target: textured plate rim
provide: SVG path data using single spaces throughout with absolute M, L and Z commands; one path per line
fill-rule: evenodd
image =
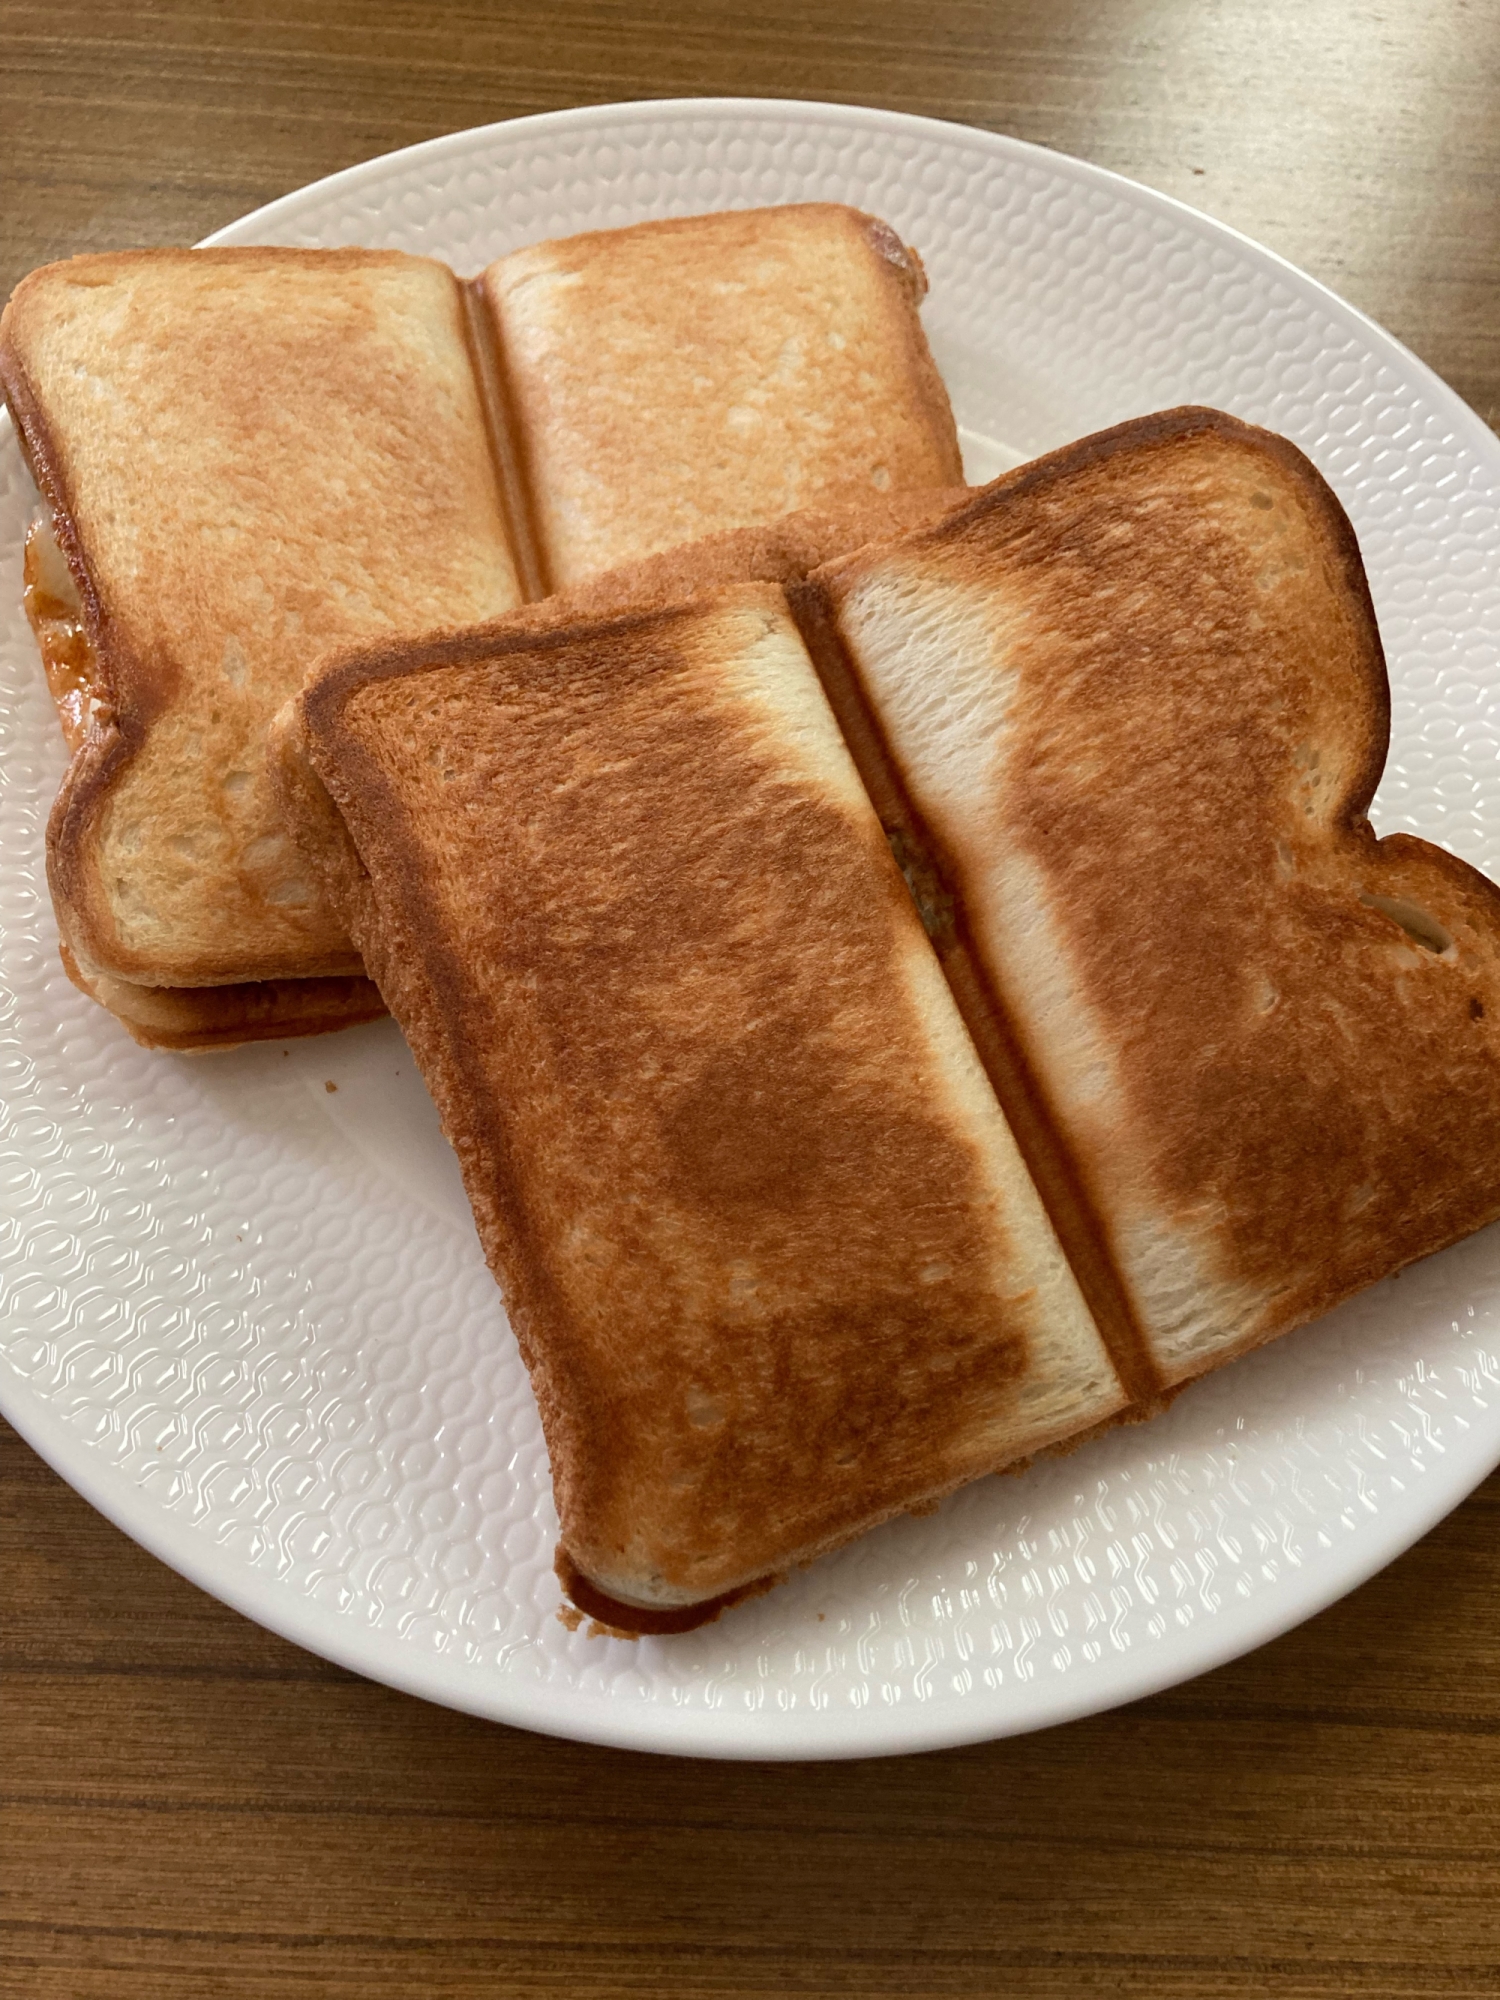
M 205 1592 L 318 1656 L 403 1692 L 497 1722 L 611 1747 L 684 1755 L 761 1760 L 850 1758 L 934 1750 L 1021 1734 L 1096 1714 L 1180 1684 L 1280 1636 L 1355 1589 L 1431 1530 L 1500 1463 L 1500 1418 L 1491 1430 L 1477 1426 L 1449 1448 L 1405 1498 L 1252 1599 L 1221 1610 L 1215 1619 L 1082 1675 L 981 1692 L 928 1711 L 699 1711 L 623 1707 L 611 1697 L 521 1682 L 421 1650 L 300 1595 L 278 1579 L 225 1557 L 197 1529 L 161 1508 L 76 1432 L 4 1360 L 0 1360 L 0 1412 L 65 1482 L 133 1540 Z M 255 242 L 295 218 L 299 209 L 494 143 L 648 119 L 698 122 L 755 117 L 782 123 L 813 116 L 892 137 L 903 135 L 981 146 L 1083 185 L 1111 187 L 1135 205 L 1188 221 L 1322 302 L 1418 384 L 1480 458 L 1500 467 L 1500 440 L 1443 379 L 1368 316 L 1278 254 L 1189 205 L 1109 170 L 985 128 L 870 107 L 795 98 L 653 98 L 578 107 L 468 128 L 375 157 L 293 190 L 204 238 L 206 244 Z M 0 450 L 12 427 L 0 410 Z

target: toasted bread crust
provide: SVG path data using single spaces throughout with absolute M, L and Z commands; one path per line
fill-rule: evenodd
M 1186 1382 L 1500 1214 L 1500 889 L 1456 858 L 1406 835 L 1376 842 L 1365 815 L 1385 758 L 1390 706 L 1378 636 L 1353 532 L 1327 485 L 1290 445 L 1216 413 L 1188 409 L 1118 428 L 1021 470 L 897 542 L 877 543 L 799 580 L 808 550 L 722 543 L 710 558 L 685 554 L 619 588 L 677 593 L 715 614 L 714 586 L 743 561 L 777 564 L 810 640 L 831 620 L 839 658 L 821 665 L 869 792 L 906 855 L 908 880 L 982 1049 L 985 1011 L 1010 1052 L 986 1062 L 1003 1104 L 1043 1156 L 1039 1182 L 1076 1268 L 1094 1259 L 1130 1321 L 1109 1347 L 1129 1399 L 1037 1447 L 1051 1451 L 1160 1407 Z M 360 863 L 387 839 L 397 807 L 350 754 L 347 705 L 418 664 L 410 651 L 334 665 L 302 701 L 301 723 L 322 740 L 324 846 L 354 923 L 427 1033 L 462 1016 L 463 934 L 400 937 Z M 676 1630 L 718 1611 L 746 1579 L 720 1574 L 714 1597 L 655 1606 L 602 1554 L 611 1534 L 577 1493 L 598 1448 L 568 1432 L 579 1403 L 552 1332 L 524 1342 L 558 1463 L 568 1547 L 560 1568 L 576 1602 L 616 1629 Z M 656 606 L 596 627 L 567 626 L 567 607 L 525 612 L 504 629 L 422 649 L 434 672 L 508 655 L 539 660 L 603 642 L 620 658 L 690 614 Z M 911 734 L 948 676 L 961 694 L 965 752 L 982 752 L 956 792 Z M 395 867 L 419 902 L 435 893 L 416 847 Z M 516 1189 L 475 1205 L 489 1242 L 519 1197 Z M 777 1552 L 782 1567 L 842 1538 L 831 1536 Z M 466 1105 L 480 1085 L 454 1076 L 441 1101 Z M 502 1157 L 489 1132 L 470 1139 L 469 1160 Z M 987 709 L 986 674 L 1005 692 Z
M 366 977 L 253 982 L 238 986 L 169 989 L 144 987 L 103 975 L 91 979 L 83 973 L 66 944 L 60 952 L 67 975 L 77 987 L 115 1015 L 136 1042 L 146 1048 L 183 1053 L 226 1051 L 255 1041 L 281 1041 L 334 1031 L 382 1017 L 386 1010 L 377 987 Z
M 461 289 L 444 268 L 394 252 L 239 250 L 110 253 L 40 270 L 22 282 L 0 322 L 0 376 L 81 598 L 93 713 L 49 822 L 48 867 L 61 932 L 97 992 L 112 982 L 177 987 L 358 973 L 357 955 L 288 869 L 262 772 L 259 727 L 221 719 L 218 644 L 241 644 L 218 630 L 213 562 L 194 558 L 175 580 L 170 563 L 204 526 L 191 517 L 192 449 L 177 446 L 171 480 L 147 473 L 150 504 L 121 491 L 121 465 L 154 449 L 165 408 L 207 398 L 199 433 L 213 439 L 261 377 L 278 374 L 274 355 L 299 313 L 267 320 L 264 356 L 242 326 L 200 335 L 196 312 L 175 330 L 169 371 L 157 359 L 138 371 L 119 325 L 148 352 L 157 334 L 131 301 L 160 284 L 190 291 L 213 272 L 226 284 L 311 278 L 329 295 L 426 271 L 450 297 L 428 322 L 432 341 L 466 357 L 467 420 L 446 443 L 441 416 L 412 412 L 423 450 L 455 473 L 465 533 L 482 519 L 503 567 L 514 557 L 520 573 L 488 607 L 460 590 L 410 603 L 413 625 L 460 623 L 549 587 L 535 556 L 537 497 L 526 489 L 521 407 L 512 403 L 481 281 Z M 913 309 L 925 285 L 919 262 L 882 225 L 848 210 L 818 207 L 751 218 L 708 218 L 591 238 L 589 254 L 607 266 L 634 259 L 644 276 L 665 241 L 686 228 L 699 253 L 714 243 L 745 266 L 747 230 L 784 257 L 850 256 L 875 368 L 888 401 L 871 425 L 845 407 L 830 436 L 817 440 L 796 491 L 820 496 L 862 486 L 856 463 L 873 438 L 895 443 L 876 473 L 891 489 L 960 478 L 950 412 Z M 113 331 L 85 368 L 111 381 L 106 413 L 125 395 L 149 400 L 170 380 L 170 398 L 136 428 L 145 447 L 99 459 L 71 383 L 80 349 L 66 346 L 58 303 L 85 291 L 107 301 Z M 329 620 L 329 596 L 293 574 L 285 599 L 309 630 L 299 669 L 322 647 L 377 636 L 369 622 Z M 313 458 L 291 452 L 275 535 L 256 537 L 295 550 L 295 518 L 327 457 L 345 470 L 359 452 L 319 453 L 312 421 Z M 764 476 L 729 504 L 725 494 L 694 498 L 694 519 L 705 524 L 777 514 L 788 502 Z M 150 508 L 181 506 L 187 470 L 185 531 L 154 547 Z M 293 395 L 303 375 L 338 377 L 342 340 L 314 367 L 280 370 Z M 379 387 L 380 368 L 349 362 L 350 406 Z M 119 517 L 133 543 L 122 559 L 99 523 Z M 139 570 L 138 543 L 153 587 L 132 597 L 119 580 Z M 249 786 L 226 804 L 209 773 Z M 251 645 L 250 682 L 258 689 L 267 667 Z M 260 424 L 245 429 L 245 460 L 260 442 Z M 348 592 L 379 605 L 381 584 Z M 446 550 L 452 534 L 433 534 L 424 547 Z M 268 689 L 272 706 L 291 690 L 286 681 Z M 365 509 L 366 525 L 391 511 L 386 504 Z M 402 610 L 419 595 L 403 577 Z M 424 548 L 422 533 L 405 534 L 406 547 Z M 636 467 L 615 466 L 637 488 Z
M 675 1636 L 713 1623 L 732 1607 L 760 1595 L 786 1580 L 781 1575 L 768 1575 L 718 1596 L 674 1607 L 645 1607 L 608 1595 L 578 1565 L 564 1546 L 559 1545 L 554 1557 L 554 1570 L 566 1599 L 593 1622 L 591 1629 L 612 1637 Z

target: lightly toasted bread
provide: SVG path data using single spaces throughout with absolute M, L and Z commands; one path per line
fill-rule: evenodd
M 260 729 L 323 646 L 477 619 L 678 539 L 682 522 L 698 532 L 769 520 L 802 501 L 832 506 L 961 478 L 953 419 L 920 329 L 921 262 L 874 219 L 828 204 L 603 232 L 518 253 L 465 290 L 440 266 L 387 253 L 136 252 L 50 267 L 25 281 L 0 324 L 0 376 L 52 515 L 28 542 L 28 604 L 75 760 L 53 820 L 49 865 L 70 974 L 150 1046 L 191 1047 L 332 1027 L 374 1012 L 374 991 L 296 871 L 266 802 Z
M 963 477 L 953 415 L 917 316 L 927 282 L 919 259 L 885 223 L 844 205 L 817 203 L 673 219 L 531 245 L 489 266 L 479 282 L 496 333 L 505 400 L 546 590 L 556 591 L 676 545 L 798 511 L 855 505 L 887 493 L 960 485 Z
M 49 825 L 49 876 L 62 934 L 84 980 L 182 988 L 361 974 L 357 955 L 300 867 L 272 804 L 263 756 L 265 723 L 326 647 L 495 614 L 520 600 L 473 368 L 462 288 L 444 265 L 395 253 L 253 250 L 104 254 L 45 268 L 21 283 L 0 322 L 0 375 L 80 600 L 89 698 L 80 740 Z
M 752 582 L 690 604 L 541 632 L 526 626 L 353 657 L 324 669 L 277 726 L 287 812 L 418 1057 L 448 1131 L 538 1395 L 575 1597 L 629 1630 L 677 1629 L 883 1518 L 1120 1413 L 1128 1402 L 1010 1137 L 777 586 Z
M 135 1040 L 148 1048 L 188 1051 L 235 1047 L 247 1041 L 326 1032 L 378 1017 L 385 1012 L 377 987 L 361 974 L 177 988 L 144 985 L 101 972 L 85 975 L 68 943 L 60 943 L 60 956 L 70 981 L 120 1019 Z M 81 596 L 48 517 L 34 521 L 24 544 L 25 610 L 36 637 L 67 748 L 76 754 L 104 705 Z
M 998 1084 L 1020 1132 L 1035 1107 L 1077 1184 L 1150 1389 L 1176 1385 L 1321 1313 L 1358 1289 L 1500 1217 L 1500 889 L 1452 855 L 1404 834 L 1376 840 L 1366 815 L 1386 757 L 1389 701 L 1380 641 L 1353 531 L 1326 482 L 1287 441 L 1211 411 L 1186 409 L 1126 424 L 1010 473 L 928 531 L 838 561 L 813 580 L 882 747 L 875 775 L 954 920 L 938 941 L 981 1046 L 986 1008 L 1020 1061 Z

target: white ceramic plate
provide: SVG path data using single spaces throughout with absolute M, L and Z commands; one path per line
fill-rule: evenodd
M 737 1756 L 834 1756 L 919 1749 L 1036 1728 L 1159 1689 L 1263 1642 L 1357 1584 L 1423 1533 L 1500 1459 L 1500 1234 L 1491 1230 L 1186 1393 L 1166 1417 L 1014 1478 L 980 1481 L 930 1517 L 891 1525 L 694 1636 L 626 1643 L 566 1631 L 550 1566 L 555 1531 L 546 1461 L 529 1390 L 432 1110 L 394 1027 L 198 1060 L 144 1054 L 63 979 L 43 876 L 42 831 L 64 756 L 20 610 L 19 547 L 31 497 L 13 436 L 0 436 L 0 1295 L 0 1408 L 68 1480 L 132 1536 L 211 1592 L 312 1650 L 428 1698 L 532 1728 L 639 1748 Z M 923 253 L 933 285 L 925 316 L 978 476 L 1132 414 L 1197 400 L 1277 428 L 1306 448 L 1338 490 L 1359 531 L 1390 657 L 1396 715 L 1378 824 L 1421 832 L 1500 874 L 1496 749 L 1500 648 L 1500 443 L 1445 386 L 1373 324 L 1273 256 L 1175 203 L 1091 167 L 988 134 L 870 110 L 718 100 L 607 107 L 539 117 L 443 139 L 335 176 L 236 223 L 215 241 L 389 245 L 441 255 L 466 273 L 528 240 L 672 213 L 817 198 L 851 201 L 885 216 Z

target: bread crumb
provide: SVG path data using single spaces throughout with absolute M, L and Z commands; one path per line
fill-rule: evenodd
M 642 1635 L 637 1632 L 622 1629 L 597 1620 L 590 1620 L 587 1633 L 588 1638 L 609 1638 L 637 1642 Z
M 635 1641 L 641 1636 L 637 1633 L 623 1630 L 594 1619 L 589 1619 L 586 1637 L 592 1638 L 613 1638 Z M 560 1622 L 571 1632 L 577 1632 L 584 1621 L 585 1614 L 571 1604 L 565 1603 L 558 1608 L 556 1615 Z
M 325 1082 L 324 1088 L 326 1092 L 331 1094 L 337 1092 L 337 1084 L 330 1080 Z

